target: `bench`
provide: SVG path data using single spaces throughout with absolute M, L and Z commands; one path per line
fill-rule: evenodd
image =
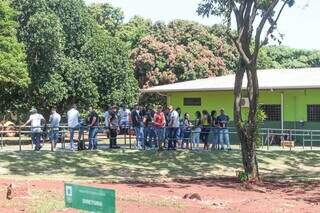
M 282 140 L 284 141 L 281 141 L 281 144 L 282 148 L 287 147 L 289 147 L 291 149 L 292 147 L 293 149 L 295 145 L 295 141 L 286 140 Z

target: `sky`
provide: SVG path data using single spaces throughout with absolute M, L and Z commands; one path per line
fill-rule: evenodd
M 296 0 L 296 4 L 293 8 L 287 9 L 284 11 L 279 21 L 278 28 L 279 32 L 284 35 L 283 43 L 282 44 L 293 48 L 312 49 L 320 50 L 320 0 Z M 106 2 L 121 8 L 124 12 L 126 21 L 130 20 L 135 14 L 152 20 L 153 21 L 163 21 L 168 22 L 175 19 L 180 19 L 196 21 L 203 24 L 210 25 L 220 22 L 219 18 L 213 17 L 205 18 L 199 17 L 196 13 L 197 6 L 202 0 L 85 0 L 87 4 L 97 2 L 102 3 Z

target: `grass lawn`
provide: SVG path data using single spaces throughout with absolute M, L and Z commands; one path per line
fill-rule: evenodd
M 133 181 L 139 181 L 158 182 L 170 180 L 200 178 L 207 178 L 221 176 L 235 176 L 237 170 L 241 170 L 242 166 L 240 154 L 239 150 L 206 152 L 184 151 L 168 152 L 125 150 L 109 150 L 103 151 L 72 152 L 64 151 L 52 152 L 46 151 L 36 152 L 32 151 L 12 152 L 0 152 L 0 178 L 56 179 L 75 181 L 100 181 L 104 182 Z M 258 156 L 260 171 L 264 177 L 268 178 L 287 179 L 319 179 L 320 175 L 320 152 L 316 151 L 293 152 L 287 151 L 258 151 Z

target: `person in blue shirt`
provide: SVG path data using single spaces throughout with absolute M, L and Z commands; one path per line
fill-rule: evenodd
M 51 129 L 50 138 L 53 144 L 53 148 L 55 149 L 59 138 L 59 132 L 61 117 L 59 113 L 57 113 L 56 108 L 52 108 L 51 113 L 49 120 L 51 127 Z
M 229 116 L 225 114 L 224 108 L 220 110 L 220 114 L 217 118 L 217 122 L 219 130 L 219 141 L 222 147 L 220 148 L 223 150 L 225 149 L 225 145 L 226 145 L 228 150 L 231 150 L 229 137 L 228 124 L 229 120 Z

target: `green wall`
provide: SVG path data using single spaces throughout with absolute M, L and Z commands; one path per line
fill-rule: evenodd
M 281 104 L 281 92 L 284 96 L 284 114 L 285 128 L 299 128 L 299 120 L 307 121 L 307 104 L 320 104 L 320 89 L 302 89 L 300 90 L 282 90 L 268 91 L 266 90 L 260 91 L 260 95 L 259 104 Z M 168 102 L 175 107 L 180 107 L 183 113 L 188 112 L 193 119 L 196 110 L 202 111 L 204 109 L 209 111 L 214 110 L 219 110 L 220 108 L 224 108 L 226 112 L 230 117 L 231 121 L 233 118 L 233 91 L 214 91 L 210 92 L 176 92 L 168 94 Z M 188 98 L 196 97 L 200 97 L 202 102 L 200 106 L 183 106 L 183 100 L 186 96 Z M 320 122 L 313 122 L 311 123 L 306 123 L 305 128 L 309 127 L 313 129 L 317 129 L 320 128 Z M 265 125 L 267 127 L 275 127 L 279 128 L 281 126 L 280 122 L 266 122 Z

